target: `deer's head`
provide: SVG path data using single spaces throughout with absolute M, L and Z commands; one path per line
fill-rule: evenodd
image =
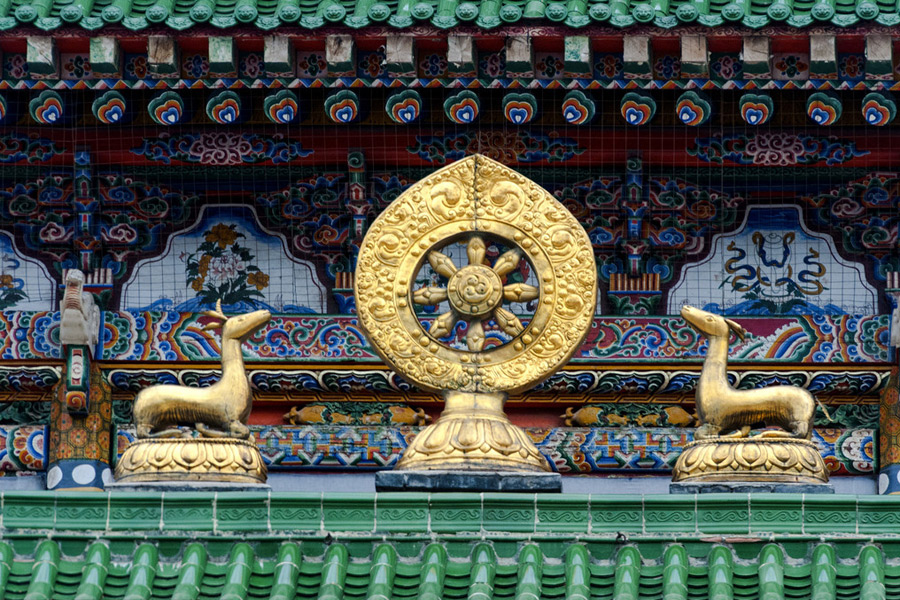
M 743 327 L 731 320 L 715 314 L 687 305 L 682 308 L 681 313 L 682 317 L 691 325 L 701 333 L 709 337 L 723 337 L 727 339 L 730 335 L 730 331 L 734 331 L 737 336 L 743 341 L 745 339 L 746 331 Z
M 203 327 L 204 331 L 222 328 L 222 339 L 236 339 L 243 343 L 258 329 L 267 323 L 272 318 L 269 310 L 260 310 L 231 317 L 227 317 L 221 309 L 221 300 L 218 300 L 215 311 L 205 311 L 203 315 L 213 318 L 213 322 Z

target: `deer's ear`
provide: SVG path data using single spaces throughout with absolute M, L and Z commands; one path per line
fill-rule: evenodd
M 730 319 L 725 319 L 726 324 L 734 331 L 741 341 L 745 341 L 746 331 L 742 326 Z
M 219 329 L 221 329 L 224 323 L 220 321 L 216 321 L 206 325 L 201 328 L 201 331 L 213 331 Z

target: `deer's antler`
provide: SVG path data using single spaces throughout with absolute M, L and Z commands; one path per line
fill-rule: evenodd
M 202 331 L 208 331 L 220 328 L 228 318 L 222 310 L 222 302 L 220 298 L 217 302 L 215 310 L 211 311 L 204 311 L 202 315 L 216 319 L 213 323 L 208 324 L 202 328 Z

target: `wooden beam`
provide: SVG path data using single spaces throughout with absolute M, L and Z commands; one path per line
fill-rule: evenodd
M 90 39 L 90 50 L 89 59 L 92 72 L 105 75 L 119 75 L 121 72 L 121 54 L 117 38 L 112 37 L 95 37 Z
M 837 70 L 837 56 L 835 35 L 810 35 L 810 78 L 815 79 L 837 79 L 838 75 Z
M 356 73 L 356 51 L 354 42 L 352 36 L 348 35 L 331 35 L 326 37 L 326 60 L 328 67 L 328 72 L 329 76 L 354 76 Z
M 26 53 L 26 58 L 30 74 L 41 76 L 54 75 L 58 75 L 58 57 L 54 38 L 47 36 L 30 36 L 27 38 Z
M 472 37 L 467 35 L 452 35 L 448 37 L 448 75 L 456 77 L 472 77 L 477 75 L 477 58 L 474 41 Z
M 506 40 L 506 75 L 510 77 L 520 77 L 529 78 L 534 76 L 532 45 L 530 36 L 509 36 Z
M 624 36 L 623 58 L 625 78 L 644 79 L 648 79 L 652 77 L 652 54 L 650 40 L 649 36 Z
M 707 40 L 705 36 L 684 36 L 680 38 L 681 40 L 681 74 L 682 78 L 704 78 L 709 76 L 709 64 L 707 44 Z
M 237 66 L 236 45 L 232 37 L 219 37 L 213 36 L 208 38 L 209 72 L 214 75 L 229 76 L 237 76 Z
M 148 36 L 148 69 L 150 73 L 157 77 L 176 77 L 180 74 L 179 53 L 179 48 L 174 38 L 166 36 Z
M 770 41 L 768 37 L 762 36 L 747 36 L 743 38 L 743 49 L 742 53 L 743 69 L 746 78 L 767 78 L 771 76 L 770 61 Z
M 592 50 L 590 44 L 590 38 L 587 36 L 567 36 L 564 40 L 564 60 L 565 76 L 570 77 L 591 78 L 593 75 L 593 69 Z
M 295 70 L 294 66 L 295 58 L 295 54 L 292 43 L 289 37 L 285 36 L 266 36 L 264 39 L 264 64 L 267 74 L 272 77 L 283 76 L 291 76 L 295 75 Z
M 893 75 L 893 41 L 891 35 L 866 35 L 866 79 L 882 80 L 883 79 L 892 79 Z
M 388 75 L 394 77 L 415 76 L 416 72 L 416 58 L 414 37 L 406 35 L 391 35 L 386 37 L 385 52 L 385 61 L 384 65 Z

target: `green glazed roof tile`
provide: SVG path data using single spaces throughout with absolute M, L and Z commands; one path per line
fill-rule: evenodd
M 227 599 L 264 598 L 274 599 L 361 600 L 464 600 L 634 599 L 817 598 L 860 598 L 866 600 L 894 597 L 900 584 L 900 569 L 879 545 L 856 540 L 769 542 L 749 539 L 733 543 L 682 543 L 671 540 L 602 542 L 590 539 L 428 541 L 391 538 L 373 540 L 292 541 L 283 539 L 166 541 L 65 540 L 17 541 L 17 555 L 3 587 L 6 600 L 33 598 Z
M 305 27 L 317 27 L 329 23 L 357 28 L 381 22 L 402 30 L 424 20 L 442 29 L 470 22 L 485 30 L 518 21 L 560 23 L 576 29 L 599 21 L 621 28 L 648 23 L 666 29 L 688 23 L 697 23 L 711 27 L 728 23 L 740 24 L 755 29 L 779 23 L 802 27 L 824 22 L 846 27 L 862 22 L 874 22 L 890 26 L 900 23 L 900 7 L 893 0 L 602 0 L 595 2 L 580 0 L 420 0 L 43 0 L 0 0 L 0 29 L 9 29 L 26 23 L 44 30 L 53 30 L 65 25 L 76 24 L 89 31 L 100 30 L 107 25 L 122 24 L 126 29 L 139 30 L 159 23 L 173 30 L 184 30 L 200 23 L 209 23 L 218 28 L 227 29 L 249 25 L 264 30 L 299 22 Z

